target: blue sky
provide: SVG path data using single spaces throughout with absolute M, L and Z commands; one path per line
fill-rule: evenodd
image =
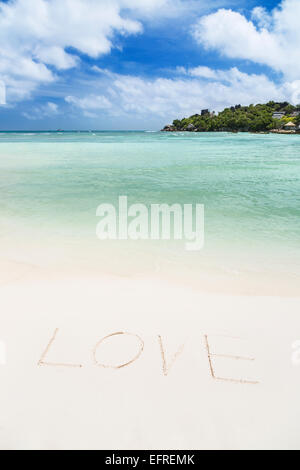
M 284 0 L 280 2 L 272 0 L 257 1 L 213 0 L 209 2 L 200 0 L 0 0 L 0 81 L 6 90 L 6 103 L 0 106 L 0 130 L 58 129 L 157 129 L 176 118 L 190 115 L 204 108 L 219 110 L 231 104 L 247 104 L 274 99 L 300 103 L 300 33 L 297 19 L 300 15 L 300 0 Z

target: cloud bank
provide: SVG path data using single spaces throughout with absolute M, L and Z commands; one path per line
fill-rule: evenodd
M 295 80 L 300 78 L 300 30 L 299 26 L 300 10 L 300 0 L 284 0 L 279 7 L 269 13 L 262 7 L 255 8 L 252 12 L 252 21 L 241 14 L 231 10 L 221 9 L 215 13 L 200 18 L 193 30 L 193 34 L 198 43 L 207 49 L 214 50 L 231 59 L 243 59 L 271 67 L 275 71 L 282 73 L 287 80 Z
M 114 74 L 108 71 L 98 69 L 99 76 L 98 83 L 94 83 L 94 87 L 99 89 L 98 94 L 86 94 L 82 92 L 80 96 L 68 96 L 65 101 L 83 112 L 88 117 L 102 116 L 106 114 L 113 116 L 128 115 L 135 115 L 144 118 L 150 115 L 155 115 L 165 119 L 170 119 L 179 116 L 189 115 L 198 112 L 202 108 L 208 108 L 219 110 L 233 104 L 246 104 L 265 101 L 270 99 L 283 100 L 292 91 L 283 87 L 279 87 L 264 75 L 248 74 L 243 73 L 236 68 L 232 68 L 226 71 L 215 70 L 203 66 L 190 69 L 178 68 L 176 78 L 162 78 L 150 79 L 133 76 Z
M 172 1 L 168 0 L 11 0 L 6 3 L 0 1 L 0 76 L 7 86 L 10 101 L 16 101 L 28 98 L 30 94 L 40 84 L 50 83 L 57 79 L 57 73 L 79 65 L 79 52 L 95 59 L 104 54 L 108 54 L 115 45 L 115 35 L 133 35 L 140 34 L 143 30 L 141 19 L 154 17 L 159 14 L 167 16 L 174 15 L 183 5 L 181 0 Z

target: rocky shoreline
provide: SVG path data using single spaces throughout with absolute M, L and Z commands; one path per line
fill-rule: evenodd
M 252 131 L 236 130 L 225 129 L 209 131 L 203 131 L 196 129 L 177 129 L 170 125 L 168 125 L 163 128 L 160 132 L 186 132 L 201 133 L 206 132 L 214 133 L 227 132 L 235 134 L 240 133 L 262 134 L 270 134 L 291 135 L 300 135 L 300 130 L 296 131 L 281 130 L 275 129 L 270 130 L 266 131 L 262 131 L 256 132 Z

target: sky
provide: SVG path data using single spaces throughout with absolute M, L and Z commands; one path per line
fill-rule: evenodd
M 153 0 L 0 0 L 0 130 L 90 130 L 158 130 L 175 119 L 189 116 L 207 108 L 219 111 L 230 105 L 286 100 L 294 104 L 300 104 L 300 0 Z

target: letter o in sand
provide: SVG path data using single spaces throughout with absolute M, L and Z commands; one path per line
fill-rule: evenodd
M 96 345 L 93 351 L 93 357 L 95 365 L 104 368 L 120 369 L 125 367 L 135 362 L 141 355 L 144 349 L 144 342 L 138 335 L 130 333 L 124 332 L 117 332 L 112 334 L 111 334 L 101 339 Z M 96 354 L 97 356 L 97 351 L 100 346 L 110 338 L 118 336 L 122 336 L 120 335 L 124 335 L 133 337 L 137 339 L 139 343 L 139 349 L 137 353 L 131 360 L 126 362 L 122 364 L 116 365 L 100 363 L 97 359 Z

